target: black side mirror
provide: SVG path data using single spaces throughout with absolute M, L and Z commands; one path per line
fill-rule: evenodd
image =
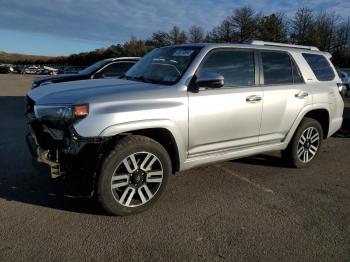
M 224 76 L 220 74 L 216 73 L 206 72 L 204 72 L 199 75 L 194 84 L 195 84 L 196 88 L 204 87 L 205 88 L 220 88 L 224 86 Z

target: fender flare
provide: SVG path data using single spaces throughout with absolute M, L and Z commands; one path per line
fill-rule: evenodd
M 177 150 L 179 155 L 180 169 L 186 158 L 187 146 L 186 140 L 182 137 L 181 133 L 177 126 L 171 120 L 165 119 L 151 119 L 147 120 L 142 120 L 126 122 L 109 126 L 100 132 L 99 136 L 106 137 L 116 136 L 116 135 L 143 129 L 159 128 L 163 128 L 168 130 L 172 135 L 174 139 Z
M 294 121 L 291 128 L 289 130 L 287 134 L 283 140 L 284 148 L 286 148 L 291 140 L 295 132 L 299 126 L 306 114 L 314 110 L 322 109 L 327 111 L 329 115 L 330 110 L 329 109 L 329 104 L 327 103 L 319 103 L 321 104 L 308 105 L 303 108 L 299 113 L 297 117 Z M 328 138 L 328 133 L 327 136 Z

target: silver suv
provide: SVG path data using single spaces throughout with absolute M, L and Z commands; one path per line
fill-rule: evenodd
M 106 210 L 115 215 L 128 215 L 143 211 L 155 203 L 163 192 L 170 174 L 205 164 L 248 156 L 274 150 L 281 150 L 283 158 L 293 167 L 307 167 L 313 162 L 320 150 L 323 141 L 334 133 L 341 127 L 344 104 L 338 91 L 339 77 L 330 61 L 330 55 L 314 47 L 298 46 L 254 41 L 249 44 L 211 44 L 177 45 L 153 50 L 135 65 L 120 79 L 88 80 L 47 85 L 28 92 L 26 107 L 30 131 L 27 137 L 28 145 L 37 161 L 50 165 L 52 177 L 82 173 L 85 181 L 92 178 L 92 190 Z

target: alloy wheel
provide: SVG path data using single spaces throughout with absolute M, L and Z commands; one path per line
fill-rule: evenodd
M 114 199 L 120 204 L 126 207 L 135 207 L 143 205 L 150 201 L 157 193 L 162 183 L 164 172 L 161 162 L 157 156 L 149 152 L 137 152 L 128 156 L 121 161 L 115 170 L 111 180 L 111 188 Z
M 314 127 L 307 127 L 303 132 L 298 141 L 297 154 L 298 157 L 301 162 L 306 163 L 310 162 L 315 156 L 316 155 L 319 148 L 320 142 L 320 135 L 318 130 Z

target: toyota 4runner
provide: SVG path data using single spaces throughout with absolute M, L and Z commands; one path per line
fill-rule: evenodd
M 52 177 L 67 176 L 80 172 L 93 181 L 92 191 L 106 210 L 115 215 L 128 215 L 143 211 L 155 203 L 163 192 L 170 174 L 204 164 L 249 156 L 272 150 L 282 150 L 282 158 L 295 167 L 305 167 L 310 165 L 318 155 L 323 141 L 337 131 L 341 127 L 344 104 L 337 88 L 341 82 L 330 60 L 330 54 L 311 47 L 253 41 L 248 44 L 207 44 L 179 45 L 155 49 L 148 54 L 119 79 L 87 80 L 46 85 L 30 91 L 26 98 L 26 114 L 30 129 L 27 139 L 29 147 L 37 162 L 49 165 Z

